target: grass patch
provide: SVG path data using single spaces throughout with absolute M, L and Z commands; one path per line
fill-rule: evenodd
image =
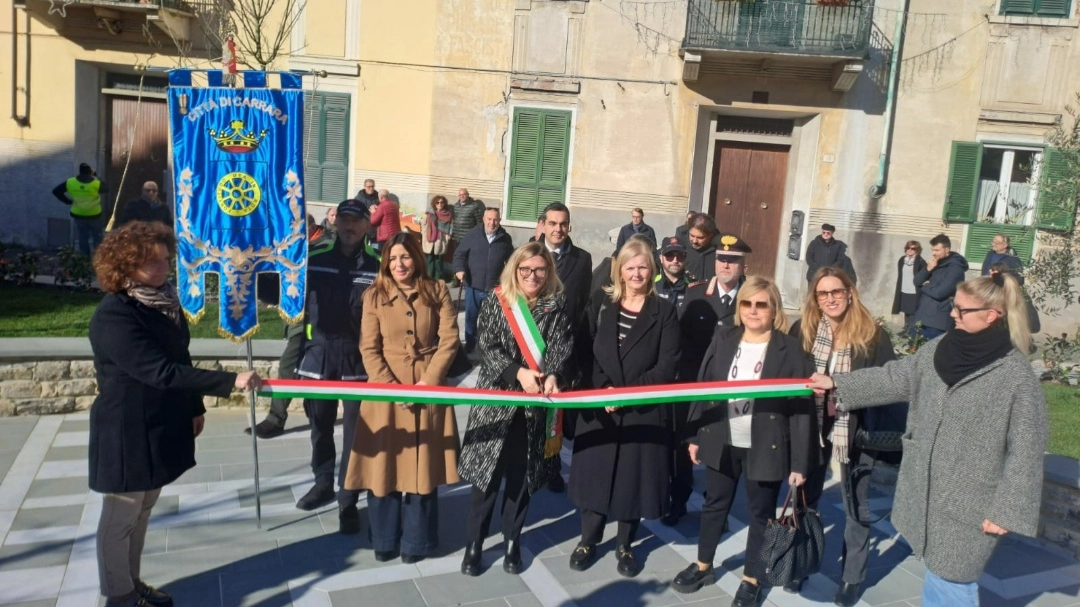
M 1048 402 L 1049 418 L 1049 452 L 1073 458 L 1080 459 L 1080 388 L 1066 385 L 1045 383 L 1043 387 Z
M 99 292 L 87 292 L 43 286 L 31 286 L 19 287 L 3 283 L 0 287 L 0 299 L 3 303 L 0 313 L 0 337 L 84 337 L 88 335 L 89 321 L 103 295 Z M 282 339 L 284 324 L 274 309 L 260 308 L 258 313 L 260 328 L 253 339 Z M 218 302 L 208 302 L 205 314 L 198 324 L 190 325 L 192 338 L 220 338 L 218 331 Z

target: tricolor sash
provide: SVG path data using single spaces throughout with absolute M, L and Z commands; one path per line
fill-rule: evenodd
M 524 297 L 519 295 L 514 301 L 509 301 L 500 287 L 495 287 L 494 293 L 498 300 L 517 344 L 529 368 L 534 371 L 545 372 L 544 358 L 547 346 Z M 549 407 L 545 422 L 545 458 L 553 457 L 559 454 L 563 442 L 562 425 L 562 410 Z

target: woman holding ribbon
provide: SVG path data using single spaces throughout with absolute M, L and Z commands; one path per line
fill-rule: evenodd
M 458 431 L 452 406 L 424 405 L 420 399 L 397 403 L 365 402 L 361 408 L 344 485 L 349 489 L 367 489 L 371 540 L 378 562 L 395 558 L 400 550 L 402 563 L 417 563 L 438 546 L 438 486 L 457 482 Z M 385 243 L 379 274 L 373 286 L 364 293 L 360 350 L 370 382 L 422 386 L 441 386 L 459 345 L 456 312 L 446 285 L 428 276 L 420 247 L 408 233 L 398 233 Z
M 807 506 L 816 510 L 823 490 L 826 474 L 833 460 L 840 466 L 846 516 L 844 531 L 842 579 L 833 603 L 842 607 L 851 607 L 857 602 L 868 559 L 871 520 L 867 503 L 871 472 L 877 460 L 899 463 L 898 453 L 871 450 L 854 439 L 859 433 L 904 432 L 907 408 L 906 403 L 848 413 L 837 409 L 837 394 L 831 392 L 815 399 L 819 435 L 816 439 L 819 457 L 806 482 L 805 493 Z M 811 279 L 811 288 L 803 306 L 802 319 L 792 326 L 790 334 L 801 342 L 803 351 L 811 355 L 818 373 L 833 375 L 869 367 L 879 367 L 896 358 L 890 338 L 884 328 L 877 325 L 869 311 L 862 303 L 854 281 L 838 267 L 823 267 Z M 795 594 L 800 591 L 803 580 L 795 580 L 783 588 Z
M 622 407 L 615 405 L 576 411 L 574 453 L 569 486 L 569 499 L 580 509 L 582 537 L 570 558 L 570 568 L 582 572 L 593 564 L 606 522 L 610 519 L 618 521 L 616 552 L 618 574 L 634 578 L 640 570 L 631 547 L 641 518 L 658 519 L 664 515 L 668 504 L 668 484 L 671 461 L 671 404 Z M 612 284 L 604 288 L 605 296 L 594 301 L 589 318 L 593 339 L 592 384 L 596 389 L 668 384 L 674 382 L 679 354 L 679 325 L 674 305 L 656 296 L 654 278 L 657 274 L 652 243 L 634 236 L 620 249 L 611 267 Z
M 792 486 L 801 486 L 816 461 L 813 445 L 815 432 L 812 401 L 807 397 L 742 399 L 693 403 L 689 416 L 691 425 L 697 428 L 696 436 L 690 439 L 689 454 L 695 464 L 705 463 L 705 502 L 702 508 L 697 561 L 677 575 L 672 585 L 677 592 L 692 593 L 714 580 L 713 560 L 740 478 L 744 476 L 747 505 L 750 517 L 742 579 L 731 607 L 757 606 L 760 589 L 758 578 L 765 573 L 761 550 L 767 521 L 776 517 L 777 498 L 785 479 Z M 719 327 L 704 358 L 698 381 L 736 381 L 801 377 L 814 369 L 798 340 L 785 334 L 788 325 L 778 288 L 771 279 L 753 275 L 738 289 L 736 327 Z
M 567 386 L 566 369 L 573 351 L 571 319 L 564 312 L 565 300 L 550 252 L 541 241 L 520 246 L 510 257 L 501 274 L 499 287 L 483 302 L 478 321 L 478 343 L 481 359 L 476 388 L 542 394 L 556 393 Z M 560 419 L 556 410 L 539 407 L 510 407 L 474 406 L 470 412 L 462 448 L 459 475 L 473 485 L 467 529 L 468 542 L 461 569 L 463 574 L 473 576 L 480 574 L 482 548 L 502 480 L 506 483 L 502 507 L 502 530 L 505 540 L 504 570 L 514 575 L 521 571 L 520 536 L 531 495 L 547 483 L 545 457 L 557 453 L 561 447 Z
M 1021 286 L 1009 273 L 972 279 L 958 285 L 951 314 L 955 326 L 942 337 L 923 345 L 915 354 L 885 365 L 832 376 L 816 373 L 809 384 L 819 395 L 835 389 L 842 409 L 855 410 L 901 401 L 911 402 L 904 438 L 902 459 L 891 521 L 925 565 L 922 599 L 924 607 L 962 607 L 979 605 L 978 581 L 1000 537 L 1010 532 L 1034 535 L 1038 525 L 1043 475 L 1043 458 L 1048 432 L 1046 399 L 1026 356 L 1031 340 Z

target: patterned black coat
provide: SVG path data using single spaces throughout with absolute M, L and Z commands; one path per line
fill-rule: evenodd
M 484 300 L 478 320 L 478 344 L 481 360 L 476 388 L 523 392 L 516 378 L 518 370 L 527 366 L 514 338 L 497 298 L 493 294 Z M 515 408 L 480 406 L 471 408 L 463 441 L 458 469 L 459 477 L 486 491 L 491 481 L 493 471 L 499 459 Z M 573 350 L 573 334 L 569 317 L 564 313 L 565 298 L 561 295 L 539 300 L 532 311 L 537 325 L 547 345 L 545 364 L 547 373 L 557 375 L 561 390 L 567 387 L 565 375 Z M 549 468 L 545 466 L 544 451 L 546 409 L 530 406 L 526 411 L 528 442 L 528 469 L 526 475 L 529 493 L 534 493 L 546 483 Z

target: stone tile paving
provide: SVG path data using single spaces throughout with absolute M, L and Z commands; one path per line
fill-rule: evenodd
M 608 527 L 598 562 L 585 573 L 569 570 L 568 557 L 578 539 L 580 521 L 565 496 L 541 492 L 534 499 L 523 544 L 526 568 L 521 576 L 506 575 L 501 568 L 501 538 L 494 528 L 483 558 L 485 572 L 477 579 L 459 574 L 469 490 L 464 484 L 443 489 L 440 502 L 440 548 L 433 557 L 413 565 L 375 562 L 365 531 L 354 537 L 339 536 L 333 507 L 312 514 L 296 510 L 293 503 L 310 485 L 308 433 L 303 418 L 293 418 L 285 436 L 259 443 L 263 520 L 256 528 L 250 438 L 240 433 L 247 417 L 239 412 L 212 412 L 198 446 L 199 466 L 165 489 L 152 517 L 144 552 L 142 577 L 174 594 L 178 606 L 211 607 L 261 606 L 330 607 L 350 605 L 417 607 L 523 607 L 727 605 L 738 584 L 746 531 L 743 498 L 737 498 L 728 533 L 717 552 L 718 582 L 688 596 L 671 591 L 670 579 L 695 558 L 700 495 L 691 500 L 692 513 L 672 529 L 650 520 L 644 523 L 635 549 L 645 566 L 636 579 L 620 578 L 614 569 L 614 523 Z M 0 605 L 24 607 L 82 607 L 104 603 L 98 596 L 94 538 L 101 499 L 86 489 L 87 415 L 0 419 Z M 1033 541 L 1010 539 L 1002 543 L 980 585 L 983 605 L 1029 607 L 1080 606 L 1080 562 Z M 887 521 L 877 524 L 862 607 L 906 607 L 919 605 L 923 569 Z M 830 487 L 823 502 L 828 553 L 822 571 L 810 579 L 799 597 L 773 588 L 762 604 L 778 607 L 831 603 L 838 577 L 843 514 L 836 487 Z M 878 494 L 872 503 L 877 511 L 888 510 L 890 498 Z M 468 412 L 462 408 L 456 412 L 462 429 Z

